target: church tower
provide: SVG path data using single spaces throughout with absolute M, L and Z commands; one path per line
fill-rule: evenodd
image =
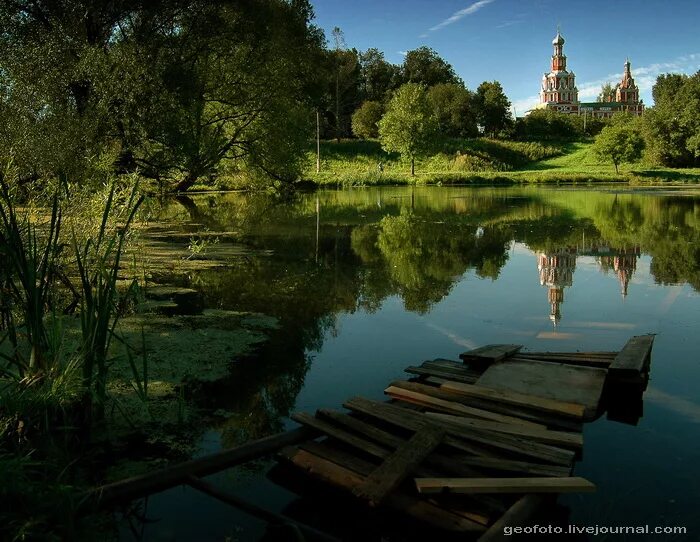
M 540 107 L 544 107 L 564 112 L 578 112 L 578 90 L 575 84 L 575 73 L 567 71 L 567 59 L 563 52 L 563 48 L 565 41 L 558 29 L 558 31 L 552 42 L 553 48 L 553 54 L 551 58 L 550 72 L 543 75 L 540 96 Z
M 631 64 L 629 59 L 626 59 L 622 80 L 616 87 L 615 97 L 615 101 L 625 105 L 625 110 L 639 114 L 643 111 L 644 107 L 642 102 L 639 99 L 639 90 L 631 73 Z

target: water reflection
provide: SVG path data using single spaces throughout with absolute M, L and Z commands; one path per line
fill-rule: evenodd
M 266 313 L 278 317 L 281 326 L 263 350 L 249 360 L 236 360 L 230 378 L 207 389 L 208 405 L 229 413 L 216 427 L 225 446 L 282 429 L 292 409 L 338 406 L 350 393 L 377 393 L 408 364 L 424 359 L 453 355 L 457 350 L 492 342 L 538 343 L 540 347 L 618 349 L 629 335 L 662 329 L 673 338 L 700 325 L 696 292 L 700 291 L 700 197 L 609 192 L 588 190 L 418 188 L 380 188 L 300 194 L 289 202 L 260 193 L 199 196 L 166 203 L 159 218 L 195 235 L 203 229 L 221 233 L 217 252 L 231 245 L 240 249 L 222 268 L 188 268 L 186 273 L 154 270 L 155 278 L 202 290 L 208 307 Z M 654 398 L 680 412 L 694 412 L 687 402 L 674 402 L 668 399 L 687 391 L 669 392 L 662 364 L 655 374 L 663 382 Z M 693 349 L 676 340 L 674 356 Z M 595 437 L 589 448 L 592 458 L 597 451 Z M 664 355 L 662 335 L 655 348 Z M 604 437 L 612 442 L 619 436 L 612 432 Z M 558 327 L 553 334 L 548 319 Z

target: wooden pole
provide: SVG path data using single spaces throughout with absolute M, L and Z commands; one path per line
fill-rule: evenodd
M 314 437 L 317 433 L 306 426 L 286 432 L 277 434 L 247 443 L 235 448 L 225 450 L 148 473 L 112 483 L 88 491 L 83 500 L 86 504 L 93 503 L 99 508 L 105 508 L 118 503 L 126 502 L 185 483 L 189 476 L 205 476 L 271 453 L 283 447 Z
M 317 151 L 316 168 L 316 172 L 320 174 L 320 166 L 321 162 L 320 155 L 320 113 L 318 109 L 316 111 L 316 141 Z

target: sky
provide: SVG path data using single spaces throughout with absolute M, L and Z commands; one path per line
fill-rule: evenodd
M 621 80 L 625 59 L 629 56 L 634 76 L 645 104 L 652 105 L 651 89 L 659 73 L 694 73 L 700 69 L 700 0 L 588 0 L 584 2 L 561 0 L 312 0 L 316 15 L 315 24 L 323 28 L 330 43 L 333 27 L 339 27 L 343 31 L 347 47 L 362 50 L 375 47 L 384 52 L 387 61 L 400 65 L 406 51 L 425 45 L 430 47 L 451 64 L 470 89 L 475 89 L 483 80 L 496 80 L 501 82 L 519 117 L 536 104 L 543 73 L 549 70 L 553 39 L 559 24 L 564 38 L 568 69 L 575 72 L 580 101 L 594 101 L 603 83 Z

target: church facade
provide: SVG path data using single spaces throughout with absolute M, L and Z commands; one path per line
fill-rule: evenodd
M 563 51 L 565 41 L 559 30 L 552 42 L 554 50 L 551 59 L 550 71 L 543 75 L 540 93 L 540 102 L 536 109 L 549 109 L 568 114 L 585 114 L 597 117 L 609 117 L 620 112 L 628 112 L 640 116 L 644 110 L 643 101 L 639 99 L 639 90 L 631 73 L 631 64 L 628 58 L 625 63 L 622 80 L 616 85 L 614 95 L 601 102 L 579 102 L 574 71 L 567 71 L 567 58 Z

